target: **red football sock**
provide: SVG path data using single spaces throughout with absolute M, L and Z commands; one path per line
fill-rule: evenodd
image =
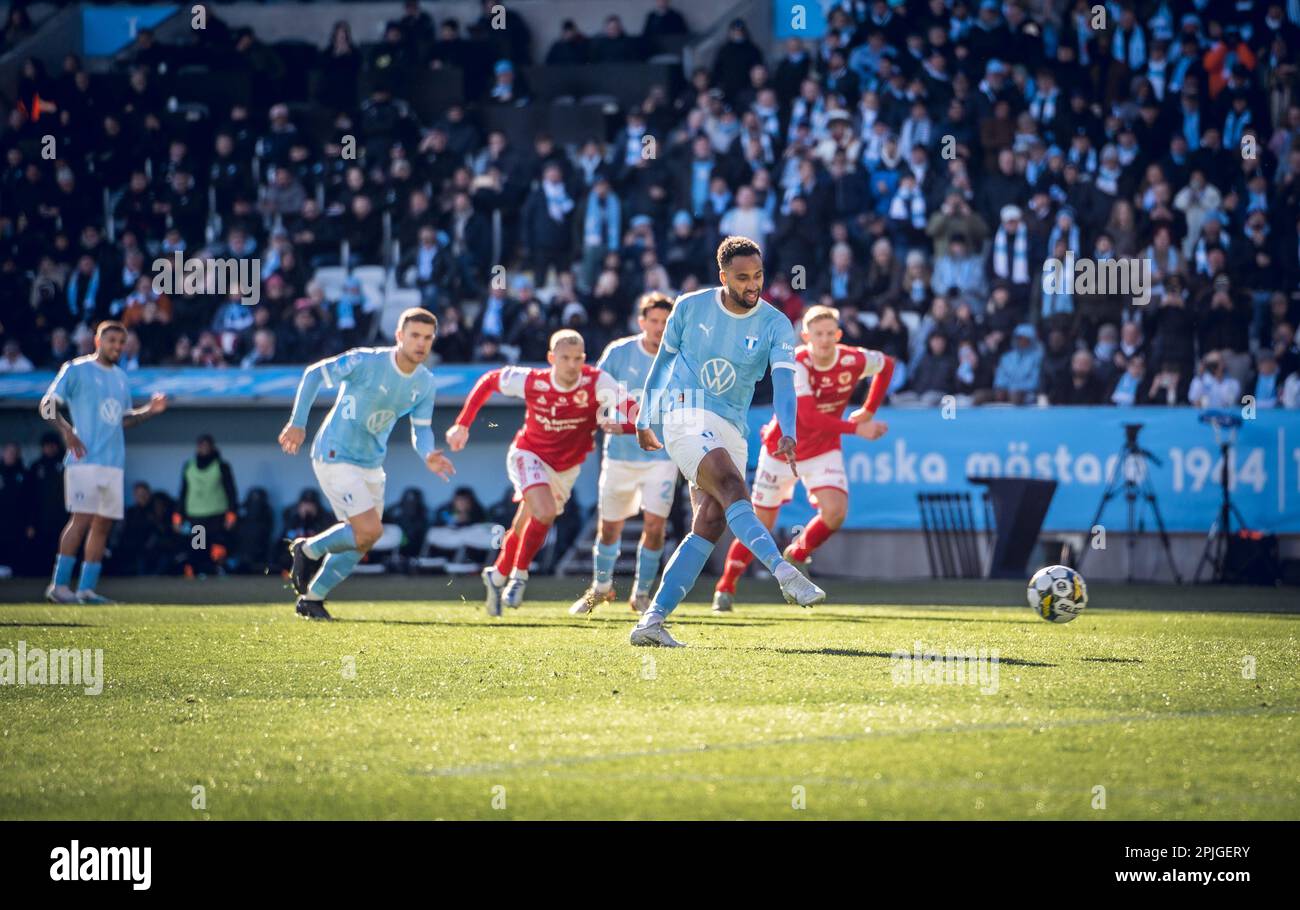
M 797 540 L 790 555 L 797 561 L 803 561 L 835 532 L 818 514 L 811 521 Z
M 754 558 L 752 553 L 737 539 L 732 542 L 728 550 L 724 567 L 724 572 L 717 584 L 715 590 L 719 592 L 734 593 L 736 583 Z
M 527 571 L 537 553 L 542 547 L 551 526 L 551 523 L 543 523 L 534 518 L 530 518 L 525 526 L 522 537 L 519 543 L 514 568 Z
M 512 527 L 503 538 L 498 558 L 493 567 L 504 576 L 508 576 L 514 567 L 519 543 L 519 538 Z

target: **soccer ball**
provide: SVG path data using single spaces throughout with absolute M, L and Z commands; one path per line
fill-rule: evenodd
M 1088 598 L 1086 585 L 1081 575 L 1068 566 L 1055 565 L 1042 568 L 1033 575 L 1028 584 L 1027 595 L 1029 606 L 1039 617 L 1050 622 L 1063 623 L 1073 621 L 1086 607 Z

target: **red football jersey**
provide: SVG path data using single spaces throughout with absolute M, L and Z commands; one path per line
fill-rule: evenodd
M 581 463 L 593 449 L 600 407 L 618 403 L 618 384 L 608 373 L 592 365 L 584 365 L 578 382 L 570 388 L 561 388 L 556 384 L 550 368 L 502 367 L 499 372 L 499 391 L 505 395 L 525 399 L 526 409 L 524 424 L 515 436 L 514 444 L 517 448 L 534 453 L 553 469 L 561 472 Z
M 811 349 L 807 344 L 796 347 L 794 384 L 797 397 L 812 397 L 816 412 L 838 421 L 849 401 L 852 391 L 861 378 L 877 375 L 884 367 L 887 357 L 881 352 L 838 343 L 835 358 L 828 369 L 819 369 L 814 365 Z M 796 461 L 808 459 L 841 448 L 841 436 L 846 428 L 838 425 L 831 429 L 810 425 L 801 414 L 797 423 Z M 781 435 L 777 420 L 775 415 L 762 430 L 762 440 L 768 452 L 774 454 Z

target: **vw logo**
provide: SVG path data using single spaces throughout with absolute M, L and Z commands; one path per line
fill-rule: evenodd
M 736 372 L 732 363 L 724 358 L 712 358 L 701 367 L 699 378 L 704 387 L 712 393 L 720 395 L 730 389 L 736 383 Z
M 115 426 L 119 424 L 121 420 L 122 410 L 122 405 L 117 399 L 109 398 L 101 401 L 99 408 L 99 415 L 104 422 L 111 426 Z
M 388 429 L 395 418 L 394 411 L 385 409 L 374 412 L 367 417 L 366 422 L 366 427 L 372 434 L 379 435 Z

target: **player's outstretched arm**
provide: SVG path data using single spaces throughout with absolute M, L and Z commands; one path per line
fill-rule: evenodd
M 324 360 L 318 360 L 303 371 L 303 378 L 298 383 L 298 392 L 294 396 L 294 407 L 289 414 L 289 421 L 279 433 L 279 445 L 288 455 L 296 455 L 307 437 L 307 418 L 311 413 L 322 385 L 331 389 L 351 373 L 359 360 L 356 351 L 348 351 L 344 354 Z
M 646 379 L 643 389 L 640 408 L 636 416 L 634 424 L 640 449 L 647 451 L 655 451 L 664 447 L 650 428 L 656 416 L 662 417 L 661 411 L 664 401 L 664 390 L 671 372 L 677 353 L 676 348 L 670 349 L 668 343 L 661 343 Z
M 888 430 L 888 425 L 874 419 L 876 413 L 888 392 L 894 371 L 895 361 L 892 357 L 874 352 L 868 352 L 882 358 L 881 368 L 874 375 L 862 406 L 850 414 L 850 421 L 857 425 L 852 432 L 856 435 L 872 440 L 881 438 Z
M 142 407 L 130 410 L 124 413 L 122 419 L 123 428 L 129 428 L 165 411 L 168 401 L 165 394 L 156 391 L 151 397 L 149 402 Z
M 493 393 L 501 391 L 501 368 L 485 373 L 476 383 L 453 424 L 447 431 L 445 437 L 448 445 L 454 453 L 462 450 L 469 440 L 469 428 L 475 419 L 479 411 Z
M 431 426 L 434 407 L 434 391 L 431 387 L 410 413 L 409 420 L 411 427 L 411 441 L 414 449 L 429 470 L 445 481 L 449 479 L 455 472 L 453 464 L 442 451 L 436 448 L 436 439 Z
M 773 404 L 781 434 L 775 455 L 785 459 L 793 472 L 797 474 L 795 463 L 798 399 L 796 395 L 794 381 L 794 370 L 789 367 L 776 367 L 771 370 L 773 390 Z

